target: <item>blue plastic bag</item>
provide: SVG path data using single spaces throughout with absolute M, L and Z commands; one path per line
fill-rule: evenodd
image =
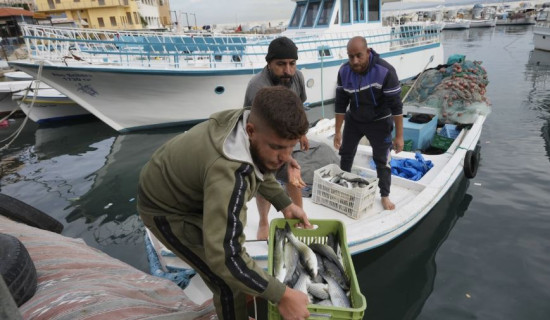
M 415 155 L 416 160 L 414 159 L 391 159 L 390 161 L 391 171 L 392 175 L 402 177 L 410 180 L 417 181 L 421 179 L 433 166 L 432 160 L 425 160 L 420 152 L 416 152 Z M 371 166 L 374 170 L 376 168 L 375 164 L 373 160 L 371 160 Z

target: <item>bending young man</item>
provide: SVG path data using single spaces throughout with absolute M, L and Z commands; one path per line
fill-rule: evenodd
M 308 130 L 309 124 L 300 100 L 292 91 L 282 86 L 261 89 L 254 99 L 251 110 L 243 109 L 223 111 L 212 115 L 210 119 L 175 137 L 159 148 L 141 171 L 138 198 L 138 211 L 145 225 L 172 251 L 192 266 L 213 292 L 217 315 L 221 319 L 248 319 L 245 295 L 259 296 L 278 304 L 279 313 L 286 319 L 306 319 L 309 315 L 307 308 L 308 298 L 304 293 L 287 287 L 275 278 L 269 275 L 250 258 L 243 248 L 245 240 L 244 230 L 247 219 L 246 203 L 259 193 L 283 213 L 284 217 L 301 219 L 306 227 L 311 227 L 304 211 L 292 202 L 272 174 L 289 160 L 293 147 Z

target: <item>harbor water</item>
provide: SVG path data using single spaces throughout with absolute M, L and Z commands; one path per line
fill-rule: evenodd
M 473 180 L 460 179 L 426 218 L 404 235 L 385 245 L 358 255 L 353 258 L 362 291 L 368 301 L 364 319 L 550 319 L 550 144 L 550 53 L 533 51 L 533 26 L 498 26 L 493 28 L 446 31 L 442 34 L 445 57 L 455 54 L 465 54 L 467 60 L 480 60 L 487 71 L 490 83 L 486 94 L 492 102 L 492 110 L 481 134 L 481 161 L 477 175 Z M 144 244 L 144 229 L 136 213 L 136 193 L 138 177 L 141 168 L 158 146 L 189 127 L 181 127 L 120 134 L 98 120 L 88 119 L 53 125 L 39 126 L 29 121 L 9 148 L 0 152 L 0 192 L 17 198 L 49 214 L 64 224 L 64 235 L 83 239 L 89 245 L 146 272 L 148 267 Z M 333 105 L 312 108 L 308 113 L 311 121 L 333 115 Z M 0 128 L 0 141 L 12 133 L 24 120 L 18 117 L 8 128 Z M 125 94 L 130 100 L 132 92 Z

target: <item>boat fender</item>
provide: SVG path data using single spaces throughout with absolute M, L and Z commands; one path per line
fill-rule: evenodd
M 0 233 L 0 272 L 14 300 L 18 307 L 30 299 L 35 294 L 37 286 L 37 274 L 35 266 L 27 250 L 21 241 L 15 237 L 11 235 Z
M 470 179 L 474 178 L 476 176 L 479 163 L 479 153 L 474 151 L 475 150 L 468 150 L 465 155 L 464 160 L 464 173 L 467 178 Z
M 21 201 L 7 195 L 0 193 L 0 214 L 1 214 L 15 221 L 24 223 L 30 226 L 57 233 L 61 233 L 64 226 L 58 221 L 40 210 L 33 207 Z

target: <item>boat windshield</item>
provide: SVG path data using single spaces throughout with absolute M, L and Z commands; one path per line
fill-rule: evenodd
M 333 10 L 335 0 L 325 0 L 323 1 L 317 1 L 297 2 L 295 10 L 289 24 L 289 28 L 306 28 L 325 27 L 329 25 Z

